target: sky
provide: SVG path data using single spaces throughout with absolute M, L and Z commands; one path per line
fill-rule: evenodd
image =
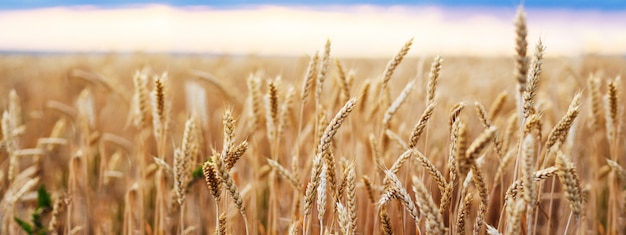
M 327 38 L 333 40 L 333 55 L 349 57 L 391 57 L 409 38 L 414 38 L 413 54 L 408 56 L 433 55 L 508 56 L 513 54 L 514 42 L 513 20 L 520 2 L 511 0 L 424 0 L 408 1 L 404 0 L 334 1 L 325 0 L 311 1 L 285 1 L 224 0 L 204 1 L 193 0 L 175 1 L 105 1 L 63 0 L 59 1 L 39 0 L 0 0 L 0 52 L 121 52 L 196 53 L 244 55 L 296 56 L 309 55 L 321 49 Z M 626 55 L 626 0 L 557 0 L 549 1 L 525 0 L 524 5 L 528 22 L 530 51 L 539 37 L 547 47 L 547 56 L 575 56 L 587 54 Z
M 78 0 L 4 0 L 0 2 L 0 8 L 7 9 L 19 9 L 49 7 L 64 5 L 93 5 L 105 7 L 114 7 L 137 4 L 161 4 L 175 6 L 201 6 L 224 7 L 235 7 L 245 5 L 286 5 L 290 6 L 299 5 L 343 5 L 362 4 L 385 5 L 421 5 L 460 6 L 474 6 L 507 7 L 516 6 L 522 3 L 527 7 L 536 8 L 557 8 L 580 9 L 613 10 L 626 9 L 626 1 L 620 0 L 529 0 L 522 1 L 518 0 L 368 0 L 364 1 L 348 0 L 331 0 L 303 1 L 281 0 L 266 1 L 252 0 L 212 0 L 208 1 L 196 0 L 163 1 L 145 0 L 126 1 L 122 0 L 98 0 L 94 1 Z

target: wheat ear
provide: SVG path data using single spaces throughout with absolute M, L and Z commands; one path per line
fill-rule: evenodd
M 382 86 L 383 89 L 387 89 L 388 83 L 397 67 L 402 61 L 405 56 L 408 52 L 413 42 L 413 38 L 412 38 L 404 44 L 402 48 L 398 52 L 393 59 L 389 61 L 385 69 L 385 71 L 383 75 Z
M 583 201 L 582 196 L 582 190 L 579 178 L 574 166 L 570 159 L 566 157 L 563 153 L 557 150 L 556 153 L 556 166 L 558 170 L 557 174 L 559 178 L 561 183 L 565 189 L 565 196 L 570 203 L 570 208 L 573 214 L 577 216 L 580 216 L 582 209 L 582 205 Z
M 301 95 L 301 101 L 303 104 L 306 103 L 308 95 L 310 94 L 311 88 L 314 85 L 315 79 L 314 79 L 317 74 L 317 69 L 319 58 L 319 54 L 317 51 L 311 59 L 310 59 L 305 75 L 305 81 L 302 88 Z
M 529 118 L 527 117 L 535 112 L 533 105 L 534 105 L 534 99 L 536 95 L 537 90 L 540 79 L 540 75 L 542 70 L 543 56 L 545 48 L 543 45 L 541 39 L 537 43 L 530 69 L 527 80 L 528 84 L 522 95 L 523 101 L 523 110 L 524 118 Z
M 427 94 L 427 98 L 426 103 L 429 104 L 435 101 L 436 86 L 437 84 L 443 61 L 443 60 L 439 55 L 434 58 L 434 59 L 433 63 L 432 63 L 428 77 Z
M 516 33 L 515 42 L 516 42 L 515 49 L 516 53 L 514 59 L 515 57 L 515 71 L 514 73 L 517 80 L 519 96 L 521 98 L 522 93 L 526 90 L 527 76 L 528 67 L 527 50 L 527 28 L 525 14 L 523 9 L 524 8 L 520 6 L 517 11 L 514 24 L 515 24 L 515 35 Z
M 417 146 L 417 143 L 423 132 L 429 119 L 430 119 L 433 113 L 436 104 L 434 101 L 433 103 L 429 103 L 418 121 L 412 130 L 411 135 L 409 139 L 409 148 L 413 148 Z
M 422 215 L 425 215 L 426 219 L 426 234 L 446 234 L 447 230 L 444 225 L 442 216 L 438 208 L 434 202 L 429 192 L 423 184 L 417 177 L 413 176 L 412 178 L 413 184 L 413 190 L 415 194 L 417 204 Z

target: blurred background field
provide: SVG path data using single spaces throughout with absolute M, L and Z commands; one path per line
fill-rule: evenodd
M 524 1 L 528 29 L 527 66 L 539 65 L 538 85 L 528 107 L 536 116 L 523 117 L 520 96 L 518 79 L 519 71 L 536 72 L 519 66 L 519 33 L 514 21 L 520 3 L 507 1 L 367 1 L 363 2 L 215 1 L 207 5 L 197 1 L 7 1 L 0 2 L 0 110 L 2 114 L 0 152 L 0 234 L 265 234 L 436 234 L 430 226 L 437 218 L 450 234 L 486 234 L 490 226 L 502 234 L 618 234 L 626 228 L 624 167 L 623 98 L 626 57 L 626 4 L 618 1 Z M 510 198 L 508 189 L 521 194 L 521 166 L 515 162 L 524 156 L 526 135 L 536 144 L 531 173 L 553 170 L 551 176 L 536 177 L 536 204 Z M 480 141 L 480 134 L 495 130 L 477 159 L 470 159 L 470 151 L 458 154 L 460 122 L 467 128 L 465 145 Z M 451 205 L 441 211 L 429 209 L 411 187 L 422 184 L 438 208 L 446 198 L 435 171 L 442 175 Z M 307 214 L 305 190 L 322 178 L 329 181 L 328 193 L 313 195 L 312 210 Z M 468 161 L 481 174 L 487 194 L 482 191 L 477 174 L 455 179 L 458 161 Z M 210 172 L 222 187 L 229 177 L 237 190 L 221 189 L 221 202 L 211 189 Z M 345 124 L 330 123 L 336 114 L 350 105 L 350 96 L 355 98 L 354 110 L 345 116 Z M 398 192 L 405 187 L 421 216 L 413 222 L 409 205 Z M 396 166 L 399 184 L 390 186 L 385 170 Z M 519 216 L 506 207 L 516 201 L 529 213 Z M 576 113 L 561 136 L 554 135 L 570 113 Z M 324 174 L 315 178 L 316 161 L 323 157 Z M 538 61 L 535 46 L 540 39 L 546 49 Z M 231 159 L 236 147 L 245 146 L 239 159 Z M 404 93 L 408 94 L 395 111 L 392 104 Z M 235 124 L 230 134 L 227 128 L 229 111 Z M 552 150 L 572 163 L 561 165 Z M 558 148 L 543 148 L 554 136 Z M 573 172 L 577 178 L 564 185 L 566 174 Z M 422 122 L 421 138 L 411 139 Z M 325 139 L 329 153 L 319 153 Z M 348 207 L 348 214 L 341 214 L 338 204 Z M 536 126 L 521 126 L 534 117 Z M 232 164 L 232 169 L 222 170 L 218 164 Z M 411 154 L 406 164 L 401 160 L 404 152 Z M 480 106 L 488 109 L 488 117 L 480 114 Z M 332 43 L 328 57 L 323 43 Z M 574 202 L 585 205 L 576 212 Z M 305 90 L 308 77 L 313 85 Z M 422 152 L 426 160 L 416 158 Z

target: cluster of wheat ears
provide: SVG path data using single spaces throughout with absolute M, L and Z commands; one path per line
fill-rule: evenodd
M 415 71 L 399 66 L 413 45 L 410 39 L 386 65 L 381 75 L 377 62 L 331 59 L 331 44 L 328 40 L 322 51 L 295 65 L 293 59 L 282 61 L 290 66 L 282 67 L 270 58 L 209 58 L 168 58 L 166 66 L 158 56 L 116 57 L 66 57 L 47 59 L 16 56 L 1 58 L 2 90 L 8 93 L 1 121 L 0 186 L 0 234 L 448 234 L 617 234 L 626 230 L 624 151 L 619 147 L 625 142 L 621 132 L 620 79 L 603 60 L 583 62 L 579 67 L 567 65 L 544 69 L 544 47 L 539 40 L 532 55 L 527 55 L 526 22 L 521 7 L 515 20 L 515 59 L 462 59 L 434 57 L 430 66 L 421 58 Z M 128 72 L 144 65 L 169 67 L 169 73 L 157 73 L 145 66 L 134 73 Z M 362 65 L 358 73 L 343 64 Z M 216 76 L 194 66 L 216 71 Z M 488 110 L 480 100 L 490 102 Z M 283 75 L 269 78 L 271 73 Z

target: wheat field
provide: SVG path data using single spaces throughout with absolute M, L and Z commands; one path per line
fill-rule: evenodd
M 550 50 L 537 39 L 526 38 L 526 24 L 521 12 L 512 25 L 515 56 L 510 58 L 443 57 L 410 51 L 412 40 L 398 46 L 398 53 L 383 59 L 336 58 L 332 53 L 332 38 L 309 55 L 295 58 L 244 56 L 164 55 L 155 54 L 1 55 L 0 60 L 0 110 L 2 114 L 0 160 L 0 234 L 444 234 L 623 234 L 626 229 L 626 182 L 624 138 L 622 131 L 624 57 L 590 56 L 571 58 L 550 57 Z

